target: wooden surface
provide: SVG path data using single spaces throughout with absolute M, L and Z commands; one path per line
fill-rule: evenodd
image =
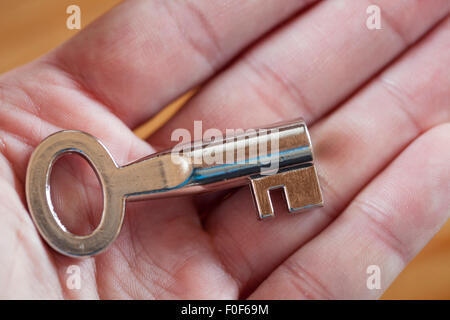
M 19 0 L 0 0 L 0 73 L 27 62 L 43 54 L 75 34 L 77 30 L 67 30 L 66 25 L 67 16 L 66 11 L 67 6 L 75 4 L 81 7 L 82 28 L 97 17 L 119 2 L 118 0 Z M 425 248 L 410 264 L 387 291 L 382 298 L 389 299 L 450 299 L 450 221 Z M 138 135 L 142 136 L 147 134 L 159 126 L 175 111 L 179 109 L 181 102 L 187 99 L 181 99 L 159 117 L 151 121 L 147 126 L 139 128 Z

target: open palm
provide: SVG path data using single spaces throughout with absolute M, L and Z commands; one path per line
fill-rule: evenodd
M 370 31 L 366 26 L 368 2 L 341 0 L 319 2 L 292 0 L 240 1 L 132 1 L 122 3 L 65 44 L 36 61 L 0 77 L 0 284 L 2 297 L 41 298 L 377 298 L 450 216 L 450 72 L 450 23 L 450 1 L 375 1 L 382 9 L 382 29 Z M 293 216 L 287 215 L 279 198 L 275 203 L 277 217 L 269 222 L 256 222 L 250 191 L 246 187 L 227 194 L 177 198 L 128 204 L 124 226 L 118 239 L 107 251 L 95 257 L 78 260 L 59 255 L 42 241 L 30 217 L 24 199 L 24 179 L 29 155 L 42 139 L 61 128 L 87 131 L 102 140 L 120 165 L 171 146 L 170 133 L 178 127 L 192 129 L 194 120 L 203 120 L 203 128 L 246 128 L 255 127 L 304 116 L 310 129 L 326 206 Z M 85 233 L 94 229 L 101 206 L 99 186 L 86 164 L 73 157 L 60 162 L 52 178 L 55 204 L 63 220 L 73 232 Z M 208 79 L 207 85 L 170 121 L 147 141 L 140 140 L 131 131 L 176 97 Z M 367 285 L 367 268 L 372 265 L 380 267 L 381 289 L 370 290 Z M 79 265 L 82 288 L 72 290 L 66 282 L 70 265 Z

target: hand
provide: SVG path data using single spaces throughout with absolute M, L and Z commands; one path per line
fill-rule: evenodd
M 3 297 L 16 298 L 293 298 L 377 298 L 448 219 L 450 212 L 450 79 L 448 69 L 450 62 L 450 2 L 446 0 L 424 1 L 377 1 L 382 9 L 382 30 L 366 29 L 366 1 L 323 1 L 305 9 L 311 1 L 285 0 L 247 1 L 156 1 L 125 1 L 56 50 L 25 66 L 0 76 L 0 265 L 0 285 Z M 86 130 L 104 142 L 120 166 L 171 145 L 170 134 L 177 127 L 193 128 L 193 120 L 203 120 L 203 128 L 250 128 L 299 117 L 304 116 L 311 130 L 325 207 L 289 217 L 280 198 L 276 205 L 277 217 L 269 222 L 257 222 L 249 189 L 241 188 L 226 197 L 219 195 L 176 198 L 128 204 L 121 235 L 107 251 L 95 257 L 79 260 L 65 257 L 50 249 L 41 239 L 29 215 L 24 197 L 25 170 L 31 153 L 43 138 L 60 129 Z M 74 233 L 88 233 L 94 229 L 101 211 L 101 192 L 94 176 L 86 163 L 74 156 L 59 161 L 52 177 L 52 197 L 61 219 Z M 174 118 L 145 143 L 131 131 L 180 94 L 210 78 L 206 85 Z M 376 264 L 381 270 L 381 289 L 367 289 L 367 266 Z M 67 286 L 68 266 L 79 265 L 82 288 L 73 290 Z

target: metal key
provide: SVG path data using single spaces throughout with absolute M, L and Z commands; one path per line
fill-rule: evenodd
M 115 239 L 120 231 L 125 211 L 125 201 L 181 195 L 222 189 L 249 184 L 254 196 L 259 218 L 263 219 L 274 215 L 269 192 L 277 188 L 283 188 L 288 207 L 291 212 L 323 205 L 323 201 L 316 171 L 313 162 L 313 154 L 308 130 L 303 120 L 293 122 L 253 131 L 216 141 L 200 142 L 186 145 L 150 156 L 124 166 L 118 166 L 102 143 L 89 134 L 72 130 L 60 131 L 46 138 L 34 151 L 29 162 L 26 179 L 26 197 L 32 217 L 41 235 L 51 247 L 63 254 L 71 256 L 87 256 L 97 254 L 109 246 Z M 99 225 L 90 235 L 82 236 L 73 234 L 67 230 L 59 220 L 51 202 L 49 179 L 53 165 L 58 158 L 67 153 L 78 153 L 88 161 L 98 176 L 103 192 L 103 212 Z

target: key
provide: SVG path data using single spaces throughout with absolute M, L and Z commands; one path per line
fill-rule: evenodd
M 55 250 L 65 255 L 77 257 L 96 255 L 106 249 L 116 238 L 120 231 L 125 211 L 125 201 L 131 201 L 174 196 L 219 190 L 248 184 L 252 190 L 259 220 L 274 216 L 270 195 L 272 189 L 283 188 L 289 212 L 293 212 L 324 205 L 314 162 L 311 142 L 307 127 L 303 120 L 291 122 L 257 130 L 249 130 L 241 134 L 212 141 L 202 141 L 180 145 L 170 150 L 152 155 L 120 167 L 114 160 L 105 146 L 93 136 L 80 131 L 66 130 L 55 133 L 42 141 L 34 151 L 29 161 L 25 183 L 27 203 L 33 220 L 43 239 Z M 68 153 L 77 153 L 84 157 L 95 171 L 101 184 L 103 195 L 103 211 L 99 225 L 91 234 L 83 236 L 70 233 L 59 220 L 51 202 L 49 181 L 53 164 L 63 155 Z

